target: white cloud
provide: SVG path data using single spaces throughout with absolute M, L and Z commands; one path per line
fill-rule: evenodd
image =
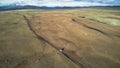
M 111 2 L 116 0 L 103 0 L 103 2 Z
M 71 1 L 73 2 L 48 2 L 44 3 L 44 2 L 41 4 L 37 4 L 40 6 L 51 6 L 49 7 L 59 6 L 63 7 L 64 6 L 72 6 L 70 7 L 75 6 L 97 6 L 102 5 L 100 6 L 105 5 L 107 4 L 94 3 L 88 2 L 77 2 Z
M 65 6 L 72 6 L 70 7 L 75 6 L 99 6 L 108 5 L 106 4 L 98 3 L 99 1 L 106 2 L 111 2 L 115 0 L 84 0 L 80 1 L 70 0 L 0 0 L 0 5 L 4 5 L 16 3 L 22 5 L 30 5 L 43 6 L 48 6 L 52 7 L 57 6 L 62 6 L 60 7 Z M 91 3 L 91 1 L 92 1 L 92 2 Z

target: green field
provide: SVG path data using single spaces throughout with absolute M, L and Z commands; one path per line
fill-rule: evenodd
M 119 44 L 120 36 L 120 10 L 116 9 L 116 10 L 111 9 L 109 10 L 105 9 L 89 8 L 83 8 L 81 9 L 73 9 L 45 10 L 31 10 L 33 9 L 26 10 L 22 10 L 4 11 L 0 12 L 0 68 L 82 68 L 81 64 L 82 66 L 86 68 L 119 68 L 120 66 L 120 53 L 119 55 L 120 47 L 120 42 Z M 34 33 L 34 31 L 36 32 L 38 36 L 40 36 L 44 38 L 48 41 L 53 44 L 59 49 L 63 47 L 65 48 L 65 52 L 69 57 L 69 58 L 65 55 L 55 48 L 50 44 L 43 40 L 38 38 Z M 29 28 L 27 21 L 24 17 L 25 15 L 28 20 L 29 20 L 30 24 Z M 37 25 L 38 21 L 42 22 L 46 22 L 41 25 L 38 24 Z M 90 36 L 85 36 L 83 35 L 84 33 L 89 35 Z M 77 21 L 80 25 L 76 24 L 73 24 Z M 37 30 L 36 27 L 41 28 L 41 30 Z M 30 26 L 34 30 L 30 30 Z M 96 29 L 100 30 L 101 31 L 96 31 L 98 30 Z M 84 25 L 86 26 L 88 27 L 84 27 Z M 42 30 L 42 29 L 42 28 L 46 30 Z M 103 32 L 103 34 L 99 32 Z M 71 46 L 67 46 L 67 44 L 69 45 Z M 72 19 L 73 21 L 70 20 Z M 92 22 L 94 23 L 89 23 Z

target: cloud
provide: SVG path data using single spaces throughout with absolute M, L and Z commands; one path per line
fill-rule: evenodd
M 75 6 L 103 6 L 112 4 L 113 5 L 118 3 L 119 5 L 120 1 L 118 0 L 1 0 L 0 3 L 1 7 L 3 5 L 13 4 L 22 5 L 30 5 L 43 6 L 50 6 L 48 7 L 61 6 L 61 7 L 64 6 L 72 6 L 70 7 Z
M 76 6 L 94 6 L 103 5 L 107 5 L 105 4 L 96 3 L 86 2 L 73 2 L 75 1 L 71 2 L 72 1 L 68 2 L 69 1 L 65 2 L 60 2 L 62 1 L 58 2 L 48 2 L 44 3 L 44 1 L 41 5 L 40 3 L 39 6 L 48 6 L 52 7 L 57 6 L 62 6 L 60 7 L 69 6 L 71 7 Z

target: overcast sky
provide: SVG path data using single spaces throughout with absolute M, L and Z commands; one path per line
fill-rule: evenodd
M 12 4 L 23 5 L 29 5 L 42 6 L 47 6 L 51 7 L 60 6 L 98 6 L 111 5 L 120 5 L 120 0 L 0 0 L 0 6 Z

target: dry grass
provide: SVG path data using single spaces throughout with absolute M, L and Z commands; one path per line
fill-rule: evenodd
M 70 14 L 54 13 L 42 13 L 44 14 L 31 15 L 27 15 L 28 20 L 29 20 L 30 25 L 37 34 L 38 35 L 48 41 L 53 44 L 53 46 L 57 48 L 58 49 L 62 49 L 62 48 L 66 49 L 63 51 L 65 52 L 70 56 L 77 60 L 79 62 L 86 66 L 94 68 L 117 68 L 115 67 L 119 68 L 120 60 L 119 62 L 120 57 L 119 52 L 120 44 L 119 42 L 120 38 L 120 33 L 119 31 L 120 27 L 113 26 L 97 22 L 98 21 L 95 21 L 84 18 L 77 17 Z
M 75 63 L 71 61 L 61 53 L 53 47 L 53 46 L 57 48 L 58 49 L 64 48 L 64 52 L 78 62 L 82 64 L 86 67 L 97 68 L 119 68 L 120 66 L 120 53 L 119 55 L 120 47 L 120 41 L 119 43 L 120 38 L 119 15 L 119 10 L 112 10 L 98 9 L 73 9 L 69 10 L 53 10 L 49 11 L 45 10 L 32 10 L 18 11 L 0 12 L 0 68 L 79 68 L 79 66 L 75 64 Z M 25 15 L 29 21 L 30 27 L 35 31 L 37 35 L 41 37 L 41 39 L 38 39 L 36 35 L 29 29 L 27 22 L 24 18 L 23 15 Z M 118 24 L 116 24 L 112 23 L 113 21 Z M 52 44 L 47 44 L 50 43 Z
M 24 18 L 21 12 L 25 12 L 23 14 L 27 14 L 26 13 L 26 11 L 21 11 L 19 12 L 13 11 L 11 12 L 1 12 L 0 15 L 0 68 L 49 68 L 78 68 L 78 66 L 74 64 L 70 61 L 67 59 L 57 51 L 53 48 L 50 46 L 46 44 L 42 41 L 38 40 L 38 39 L 34 34 L 32 31 L 30 31 L 28 26 L 27 23 Z

